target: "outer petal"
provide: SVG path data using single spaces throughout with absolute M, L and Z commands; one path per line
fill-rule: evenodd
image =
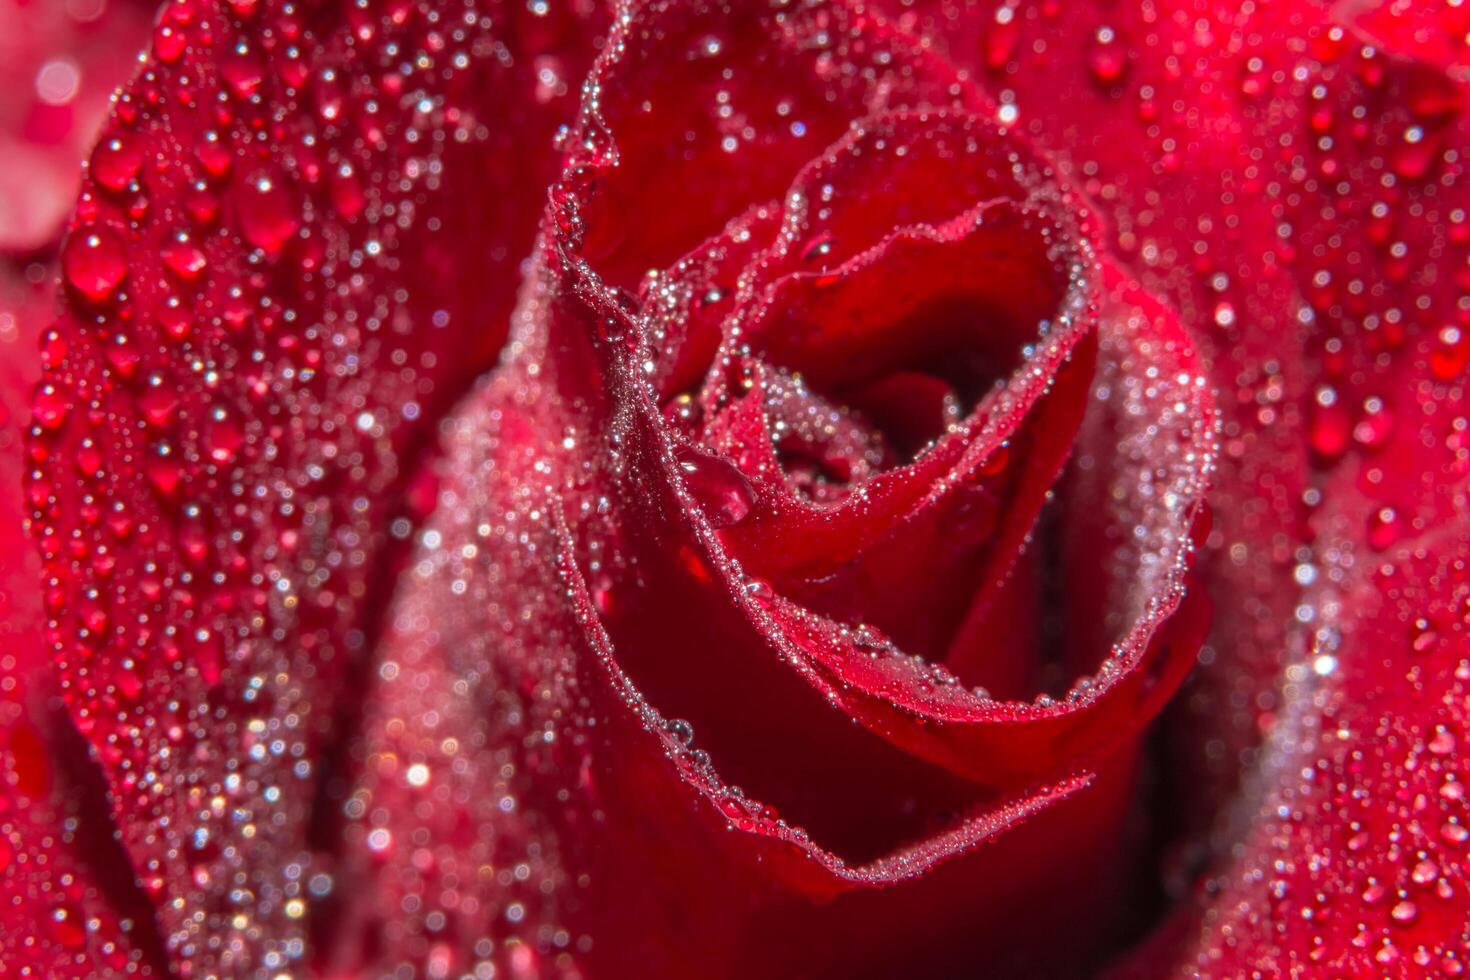
M 57 236 L 73 203 L 84 156 L 104 118 L 107 97 L 136 65 L 135 52 L 145 42 L 148 19 L 141 4 L 122 3 L 92 8 L 10 3 L 0 14 L 0 71 L 9 94 L 0 106 L 0 153 L 7 162 L 0 180 L 0 250 L 32 253 L 31 261 L 6 262 L 0 270 L 0 652 L 0 835 L 0 957 L 9 971 L 21 976 L 66 977 L 100 973 L 149 975 L 162 960 L 150 909 L 133 882 L 130 862 L 113 841 L 102 796 L 81 741 L 56 706 L 44 638 L 38 559 L 23 529 L 24 430 L 29 414 L 27 402 L 40 372 L 39 331 L 54 316 Z
M 1260 799 L 1252 802 L 1253 829 L 1239 847 L 1237 861 L 1212 881 L 1219 895 L 1199 903 L 1205 909 L 1201 932 L 1183 938 L 1179 972 L 1220 977 L 1265 967 L 1291 975 L 1455 976 L 1464 974 L 1470 941 L 1470 879 L 1466 857 L 1470 820 L 1460 758 L 1470 731 L 1470 663 L 1466 634 L 1470 589 L 1466 567 L 1467 521 L 1464 378 L 1433 379 L 1440 338 L 1420 337 L 1409 343 L 1387 371 L 1353 371 L 1352 378 L 1396 394 L 1375 416 L 1391 412 L 1396 424 L 1373 431 L 1372 449 L 1352 452 L 1321 483 L 1323 503 L 1313 518 L 1322 568 L 1307 598 L 1318 622 L 1317 645 L 1307 660 L 1287 669 L 1285 682 L 1292 709 L 1277 724 L 1270 765 L 1260 778 Z
M 51 601 L 52 642 L 68 712 L 97 753 L 124 844 L 157 908 L 180 972 L 273 976 L 302 955 L 307 897 L 330 890 L 330 866 L 313 855 L 311 805 L 331 774 L 330 733 L 354 714 L 353 677 L 378 628 L 374 609 L 393 581 L 393 548 L 415 517 L 413 471 L 435 413 L 495 359 L 540 202 L 523 188 L 545 185 L 553 160 L 549 141 L 570 86 L 591 54 L 590 11 L 576 5 L 385 3 L 348 6 L 178 0 L 163 9 L 145 69 L 123 98 L 93 162 L 62 260 L 69 310 L 47 342 L 47 373 L 35 401 L 33 501 Z

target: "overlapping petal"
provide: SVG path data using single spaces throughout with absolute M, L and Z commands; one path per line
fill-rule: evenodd
M 1134 785 L 1140 731 L 1191 663 L 1201 628 L 1198 608 L 1174 616 L 1214 436 L 1209 401 L 1189 342 L 1170 313 L 1090 253 L 1084 206 L 1021 144 L 972 114 L 986 103 L 885 24 L 839 4 L 790 11 L 641 3 L 625 10 L 590 85 L 503 370 L 454 414 L 438 510 L 424 535 L 382 656 L 390 668 L 372 701 L 351 830 L 365 897 L 340 959 L 360 963 L 363 935 L 394 937 L 375 963 L 515 966 L 517 955 L 596 973 L 635 968 L 663 976 L 714 963 L 759 971 L 895 970 L 904 959 L 948 970 L 1007 936 L 1006 961 L 1078 965 L 1126 929 L 1133 876 L 1115 840 Z M 1066 490 L 1092 518 L 1107 498 L 1107 522 L 1057 515 L 1058 547 L 1073 551 L 1079 577 L 1063 619 L 1078 622 L 1058 699 L 1003 701 L 969 690 L 942 662 L 914 656 L 853 615 L 897 613 L 877 602 L 891 556 L 932 556 L 903 566 L 961 599 L 948 632 L 970 619 L 966 657 L 983 659 L 992 595 L 1026 587 L 1017 556 L 1075 440 L 1081 449 Z M 861 411 L 838 401 L 900 369 L 947 356 L 994 364 L 955 380 L 977 400 L 903 462 Z M 1039 910 L 1062 903 L 1090 922 L 1071 949 L 1047 948 Z M 830 469 L 818 485 L 783 452 L 788 430 Z M 704 100 L 729 109 L 739 129 L 684 127 Z M 874 552 L 869 592 L 832 589 L 832 573 L 861 569 Z M 934 549 L 973 513 L 948 565 Z M 667 174 L 676 164 L 690 175 L 660 180 L 655 204 L 640 173 Z M 676 196 L 708 180 L 715 189 L 689 209 Z M 906 940 L 871 925 L 884 917 Z

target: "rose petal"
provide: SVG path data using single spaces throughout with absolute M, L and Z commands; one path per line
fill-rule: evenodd
M 435 415 L 496 357 L 540 202 L 522 188 L 546 185 L 553 160 L 548 140 L 590 50 L 594 13 L 574 4 L 534 11 L 511 4 L 461 12 L 451 27 L 436 4 L 387 3 L 304 11 L 292 5 L 173 3 L 163 10 L 148 63 L 115 110 L 62 255 L 70 310 L 47 343 L 49 365 L 36 399 L 34 506 L 46 559 L 61 687 L 73 719 L 97 751 L 123 838 L 181 970 L 273 973 L 300 957 L 311 881 L 331 869 L 312 856 L 310 812 L 322 778 L 333 768 L 325 736 L 354 713 L 353 670 L 377 629 L 375 607 L 393 583 L 393 544 L 414 517 L 412 474 Z
M 927 53 L 911 39 L 832 6 L 797 16 L 757 4 L 731 12 L 698 5 L 659 21 L 657 38 L 641 38 L 595 76 L 560 197 L 559 218 L 582 252 L 609 284 L 630 289 L 648 271 L 667 268 L 750 207 L 768 202 L 787 189 L 797 169 L 863 115 L 887 108 L 954 105 L 960 97 L 949 65 Z M 565 208 L 578 200 L 586 212 L 573 214 Z M 824 22 L 831 22 L 832 37 L 823 37 Z M 595 181 L 598 193 L 585 193 Z
M 1287 675 L 1300 708 L 1285 718 L 1273 741 L 1274 779 L 1259 807 L 1254 831 L 1243 842 L 1240 861 L 1218 876 L 1222 891 L 1205 914 L 1202 928 L 1178 957 L 1211 977 L 1260 968 L 1450 976 L 1465 972 L 1470 930 L 1465 914 L 1470 813 L 1458 755 L 1470 734 L 1470 668 L 1466 656 L 1464 613 L 1470 590 L 1461 558 L 1470 539 L 1461 521 L 1373 562 L 1367 555 L 1338 587 L 1318 593 L 1323 608 L 1347 611 L 1331 623 L 1344 636 L 1340 644 L 1325 644 Z
M 167 974 L 162 944 L 154 926 L 152 905 L 136 884 L 128 861 L 107 824 L 104 791 L 81 742 L 65 717 L 46 709 L 47 686 L 37 657 L 0 706 L 0 888 L 0 951 L 8 968 L 23 976 L 86 977 L 104 969 L 109 975 L 146 977 Z M 5 636 L 13 655 L 26 656 L 28 644 L 40 648 L 39 622 L 25 635 L 13 615 Z
M 1298 619 L 1310 624 L 1312 645 L 1284 674 L 1287 710 L 1275 721 L 1266 778 L 1242 808 L 1254 818 L 1232 864 L 1217 874 L 1218 898 L 1194 906 L 1204 916 L 1200 933 L 1183 944 L 1180 960 L 1217 975 L 1264 961 L 1326 971 L 1458 975 L 1466 969 L 1464 825 L 1470 818 L 1459 784 L 1458 750 L 1469 733 L 1464 612 L 1470 591 L 1463 564 L 1466 534 L 1465 376 L 1455 365 L 1460 341 L 1455 328 L 1417 329 L 1382 338 L 1342 329 L 1335 301 L 1323 314 L 1335 333 L 1327 339 L 1317 404 L 1342 405 L 1351 421 L 1350 449 L 1319 462 L 1305 590 Z M 1463 287 L 1434 264 L 1407 285 L 1433 326 L 1462 305 Z M 1397 228 L 1408 254 L 1431 249 L 1437 230 L 1408 223 Z M 1409 93 L 1424 65 L 1399 61 L 1390 67 L 1388 86 Z M 1465 120 L 1453 120 L 1454 142 L 1470 139 Z M 1458 192 L 1440 206 L 1455 211 L 1464 195 Z M 1461 261 L 1456 249 L 1438 261 Z M 1376 275 L 1395 277 L 1391 266 Z
M 1187 341 L 1165 310 L 1110 273 L 1110 287 L 1117 292 L 1103 322 L 1104 350 L 1098 391 L 1103 401 L 1120 397 L 1131 402 L 1127 408 L 1095 413 L 1082 443 L 1089 472 L 1067 491 L 1083 501 L 1118 500 L 1121 515 L 1103 524 L 1119 552 L 1103 564 L 1108 584 L 1098 587 L 1096 568 L 1108 545 L 1076 536 L 1098 527 L 1092 514 L 1077 523 L 1070 542 L 1077 608 L 1067 622 L 1111 624 L 1116 633 L 1072 640 L 1092 653 L 1081 658 L 1085 671 L 1099 670 L 1095 688 L 1080 687 L 1065 704 L 1003 704 L 975 695 L 880 641 L 867 640 L 782 602 L 773 613 L 799 649 L 813 659 L 829 697 L 906 747 L 975 778 L 998 785 L 1051 772 L 1084 749 L 1103 755 L 1156 712 L 1192 661 L 1195 625 L 1179 624 L 1180 635 L 1156 640 L 1148 656 L 1171 664 L 1156 686 L 1141 667 L 1154 630 L 1178 607 L 1179 564 L 1188 555 L 1190 526 L 1210 462 L 1210 408 Z M 981 590 L 956 647 L 974 647 L 1009 624 L 989 619 L 991 595 Z M 903 715 L 913 712 L 931 724 L 907 725 Z M 1107 469 L 1118 452 L 1128 462 L 1110 474 Z M 1170 378 L 1170 383 L 1145 382 L 1146 377 Z M 1129 443 L 1127 426 L 1140 427 Z M 1116 644 L 1110 656 L 1098 652 Z
M 1092 260 L 1074 227 L 1051 216 L 1069 202 L 1042 199 L 1063 193 L 993 131 L 969 117 L 921 114 L 881 118 L 857 127 L 792 185 L 783 235 L 742 276 L 757 291 L 733 313 L 726 363 L 749 357 L 800 373 L 809 387 L 840 393 L 906 365 L 969 358 L 993 368 L 971 380 L 981 399 L 967 422 L 911 463 L 861 482 L 860 489 L 836 504 L 813 503 L 769 487 L 748 519 L 722 531 L 722 542 L 750 575 L 766 578 L 781 592 L 850 622 L 860 612 L 915 652 L 936 653 L 959 612 L 953 584 L 1001 579 L 1070 447 L 1088 382 L 1092 355 L 1086 271 Z M 853 206 L 858 202 L 902 197 L 903 180 L 914 180 L 925 195 L 883 221 L 882 209 Z M 736 459 L 749 452 L 748 439 L 732 433 L 715 444 Z M 800 243 L 818 238 L 829 247 L 817 265 L 799 257 Z M 1001 460 L 1012 453 L 1026 458 L 1025 476 L 1017 479 Z M 1008 531 L 987 552 L 976 545 L 994 524 Z M 965 516 L 983 499 L 986 520 Z M 807 212 L 820 187 L 821 218 Z M 869 249 L 856 247 L 876 233 L 878 240 Z M 780 441 L 772 431 L 759 438 L 774 445 Z M 968 521 L 974 536 L 956 530 Z

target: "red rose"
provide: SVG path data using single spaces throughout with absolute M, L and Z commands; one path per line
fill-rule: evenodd
M 1464 366 L 1470 351 L 1461 74 L 1453 17 L 1288 4 L 1237 13 L 1183 5 L 864 8 L 853 3 L 556 5 L 386 2 L 346 6 L 176 0 L 159 13 L 150 55 L 100 140 L 59 258 L 67 312 L 43 339 L 24 492 L 40 554 L 44 626 L 16 615 L 18 692 L 2 734 L 9 793 L 0 803 L 0 948 L 9 964 L 42 976 L 888 976 L 1455 975 L 1470 944 L 1466 805 L 1457 753 L 1467 731 Z

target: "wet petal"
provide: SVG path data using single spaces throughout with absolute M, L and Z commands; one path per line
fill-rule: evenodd
M 375 613 L 398 568 L 394 547 L 421 512 L 426 486 L 413 476 L 437 414 L 496 359 L 541 201 L 525 187 L 546 186 L 554 160 L 550 139 L 592 49 L 595 10 L 570 4 L 534 11 L 508 4 L 463 9 L 451 25 L 436 5 L 393 2 L 309 11 L 287 4 L 207 5 L 181 0 L 162 10 L 148 62 L 119 103 L 93 163 L 62 257 L 69 311 L 46 341 L 47 369 L 37 393 L 31 489 L 53 618 L 50 637 L 69 714 L 96 751 L 125 844 L 180 969 L 266 975 L 303 956 L 304 907 L 331 866 L 312 838 L 312 804 L 333 766 L 331 733 L 353 721 L 358 668 L 378 629 Z

